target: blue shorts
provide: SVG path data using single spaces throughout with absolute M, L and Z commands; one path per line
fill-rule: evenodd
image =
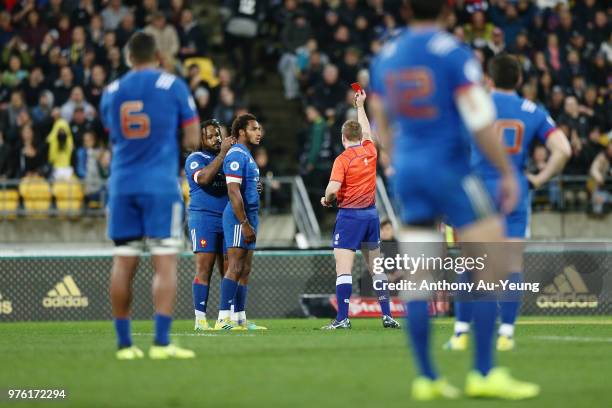
M 242 234 L 242 227 L 239 222 L 239 221 L 235 216 L 230 202 L 228 204 L 223 213 L 222 221 L 223 225 L 223 232 L 226 248 L 241 248 L 249 250 L 255 250 L 256 242 L 248 244 L 244 243 L 244 237 Z M 247 212 L 247 217 L 251 226 L 254 228 L 256 234 L 257 234 L 258 224 L 258 212 Z
M 380 241 L 380 223 L 378 213 L 375 206 L 361 209 L 339 209 L 333 233 L 332 246 L 336 248 L 355 250 L 361 249 L 362 245 L 366 245 L 370 249 L 378 248 Z
M 165 194 L 110 195 L 107 206 L 108 214 L 108 235 L 111 240 L 116 241 L 136 240 L 144 238 L 152 238 L 163 239 L 170 238 L 181 239 L 183 230 L 183 222 L 184 206 L 179 193 Z
M 188 223 L 189 231 L 192 244 L 192 251 L 195 253 L 226 253 L 227 251 L 223 237 L 223 229 L 222 216 L 200 211 L 189 211 Z
M 531 199 L 526 182 L 522 183 L 519 182 L 521 189 L 520 196 L 516 207 L 512 212 L 504 216 L 505 232 L 506 237 L 520 239 L 524 239 L 529 237 L 529 222 L 531 211 Z M 497 208 L 500 208 L 499 193 L 499 179 L 490 179 L 486 178 L 484 181 L 486 188 Z
M 479 178 L 470 172 L 469 167 L 461 166 L 454 167 L 442 165 L 434 167 L 424 162 L 417 165 L 405 166 L 394 175 L 394 189 L 402 223 L 409 225 L 416 225 L 435 222 L 441 219 L 447 220 L 450 225 L 459 228 L 472 224 L 496 213 L 488 193 Z

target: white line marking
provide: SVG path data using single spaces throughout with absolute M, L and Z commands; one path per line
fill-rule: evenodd
M 612 338 L 598 337 L 592 337 L 570 336 L 529 336 L 532 338 L 544 340 L 561 341 L 566 341 L 573 342 L 571 341 L 582 342 L 597 342 L 612 343 Z
M 180 333 L 171 333 L 170 336 L 173 337 L 211 337 L 224 336 L 224 334 L 218 333 Z M 154 333 L 135 332 L 137 333 L 132 333 L 132 336 L 153 336 Z M 240 337 L 255 337 L 255 334 L 249 333 L 251 334 L 241 333 L 240 334 L 236 334 Z M 233 334 L 231 335 L 237 335 Z

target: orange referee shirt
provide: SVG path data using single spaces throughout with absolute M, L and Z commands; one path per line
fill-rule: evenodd
M 370 140 L 366 140 L 360 145 L 353 146 L 348 148 L 335 159 L 332 170 L 330 181 L 336 181 L 342 184 L 337 194 L 337 202 L 339 208 L 366 208 L 375 204 L 377 152 L 374 143 Z

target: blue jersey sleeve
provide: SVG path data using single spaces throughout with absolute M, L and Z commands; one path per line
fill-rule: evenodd
M 193 154 L 188 157 L 185 163 L 185 173 L 188 178 L 194 180 L 197 184 L 197 180 L 195 178 L 196 173 L 204 168 L 214 159 L 212 156 L 211 156 L 204 153 L 200 154 Z
M 110 97 L 109 93 L 106 89 L 102 95 L 100 103 L 100 119 L 105 129 L 110 129 L 111 125 L 110 112 Z
M 538 107 L 536 111 L 536 115 L 538 116 L 538 123 L 536 131 L 536 134 L 539 140 L 545 143 L 548 136 L 551 133 L 556 129 L 556 124 L 548 112 L 542 107 Z
M 449 53 L 444 64 L 449 68 L 450 83 L 453 93 L 464 87 L 476 84 L 481 84 L 483 79 L 482 69 L 480 64 L 473 55 L 472 51 L 463 46 L 459 46 Z
M 246 155 L 238 151 L 234 152 L 230 151 L 224 160 L 223 170 L 226 177 L 226 181 L 228 184 L 233 182 L 241 184 L 244 179 L 246 175 L 247 165 Z
M 172 87 L 178 100 L 179 106 L 179 121 L 182 127 L 194 121 L 199 121 L 198 115 L 195 102 L 185 82 L 181 79 L 177 78 Z

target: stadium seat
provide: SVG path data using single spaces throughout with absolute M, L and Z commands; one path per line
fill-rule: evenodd
M 0 218 L 5 219 L 12 219 L 16 218 L 17 212 L 19 205 L 19 193 L 15 190 L 0 190 Z
M 189 186 L 188 182 L 186 178 L 183 178 L 181 185 L 181 188 L 185 205 L 186 207 L 189 203 Z
M 27 215 L 37 218 L 43 218 L 47 217 L 51 206 L 51 193 L 49 185 L 43 178 L 37 177 L 25 177 L 20 183 L 19 188 L 19 192 L 23 199 L 24 205 Z
M 84 195 L 81 183 L 75 179 L 64 181 L 56 181 L 53 185 L 52 189 L 55 199 L 56 207 L 59 213 L 63 215 L 69 214 L 74 215 L 80 211 L 82 207 Z
M 208 58 L 198 57 L 194 57 L 190 58 L 187 58 L 182 65 L 186 68 L 194 64 L 200 68 L 200 76 L 201 80 L 207 82 L 211 88 L 217 86 L 219 82 L 215 74 L 214 66 L 212 60 Z

